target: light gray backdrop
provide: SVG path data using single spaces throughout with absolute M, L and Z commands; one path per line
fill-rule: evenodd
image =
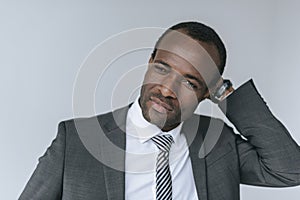
M 0 198 L 5 200 L 16 199 L 31 175 L 37 163 L 38 159 L 45 151 L 55 136 L 58 122 L 72 117 L 72 92 L 77 72 L 81 64 L 90 51 L 98 44 L 112 35 L 132 28 L 151 27 L 168 27 L 180 21 L 189 20 L 196 20 L 201 21 L 215 28 L 225 42 L 228 52 L 228 60 L 225 76 L 231 78 L 236 86 L 241 84 L 252 77 L 261 93 L 275 114 L 288 128 L 296 140 L 300 143 L 300 132 L 299 121 L 300 106 L 299 101 L 300 47 L 299 1 L 294 0 L 255 0 L 241 1 L 237 0 L 211 1 L 204 0 L 192 1 L 160 1 L 156 0 L 144 1 L 120 1 L 72 0 L 67 1 L 47 0 L 42 1 L 34 0 L 21 1 L 12 0 L 8 1 L 0 0 L 0 126 L 1 141 L 0 146 Z M 241 198 L 245 200 L 260 199 L 272 199 L 277 200 L 286 199 L 295 200 L 300 198 L 300 187 L 281 189 L 272 189 L 242 186 Z M 147 61 L 150 50 L 145 50 L 119 60 L 115 64 L 115 73 L 122 65 L 133 66 L 143 64 Z M 110 100 L 97 92 L 96 97 L 96 108 L 99 113 L 110 109 Z M 209 102 L 205 102 L 202 109 L 204 113 L 210 113 Z M 112 84 L 108 82 L 106 88 L 108 92 Z

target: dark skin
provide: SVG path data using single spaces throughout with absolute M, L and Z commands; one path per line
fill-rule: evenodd
M 141 96 L 139 101 L 144 118 L 151 123 L 156 125 L 164 131 L 169 131 L 175 128 L 183 121 L 189 118 L 194 112 L 200 102 L 205 99 L 210 97 L 209 91 L 206 86 L 206 85 L 197 68 L 190 63 L 196 63 L 204 66 L 203 57 L 199 56 L 199 52 L 193 51 L 193 46 L 188 44 L 180 44 L 171 48 L 179 50 L 183 48 L 188 49 L 188 53 L 185 58 L 165 50 L 158 49 L 154 58 L 150 59 L 147 71 L 145 75 L 143 85 L 141 91 Z M 203 42 L 199 42 L 201 46 L 205 49 L 214 62 L 219 65 L 220 61 L 218 52 L 215 45 Z M 219 84 L 222 83 L 220 78 Z

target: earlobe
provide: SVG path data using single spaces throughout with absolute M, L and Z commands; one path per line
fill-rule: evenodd
M 210 98 L 210 94 L 208 89 L 204 96 L 205 99 Z
M 153 58 L 151 56 L 148 62 L 149 63 L 153 63 Z
M 154 62 L 154 60 L 151 56 L 150 59 L 149 59 L 147 68 L 149 69 L 149 68 Z
M 203 99 L 209 99 L 210 98 L 210 94 L 209 90 L 207 90 L 203 97 Z

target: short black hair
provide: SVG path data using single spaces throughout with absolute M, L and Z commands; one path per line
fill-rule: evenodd
M 218 67 L 220 74 L 222 74 L 224 70 L 226 62 L 227 55 L 225 46 L 218 34 L 215 31 L 215 30 L 208 26 L 202 23 L 193 21 L 191 22 L 182 22 L 175 25 L 167 29 L 161 36 L 156 43 L 156 44 L 151 56 L 154 60 L 155 54 L 156 56 L 157 47 L 159 43 L 166 34 L 173 30 L 178 30 L 182 31 L 189 36 L 194 39 L 198 41 L 209 43 L 215 45 L 218 51 L 220 59 L 220 64 Z

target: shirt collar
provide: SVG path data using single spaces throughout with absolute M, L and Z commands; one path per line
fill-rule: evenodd
M 138 138 L 141 143 L 145 143 L 153 137 L 157 135 L 164 135 L 168 134 L 172 136 L 175 144 L 177 140 L 178 142 L 180 132 L 183 124 L 183 122 L 182 122 L 175 128 L 167 132 L 162 131 L 162 130 L 155 125 L 147 121 L 143 116 L 141 108 L 139 104 L 139 97 L 138 97 L 130 108 L 128 112 L 127 119 L 127 124 L 129 132 L 129 134 L 133 137 Z

